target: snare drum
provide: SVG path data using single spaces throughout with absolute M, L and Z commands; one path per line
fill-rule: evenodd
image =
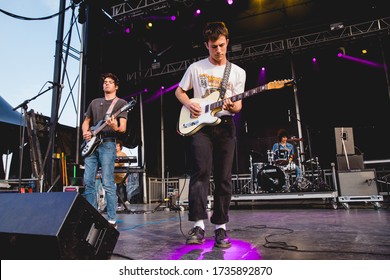
M 288 160 L 289 155 L 287 150 L 280 149 L 282 150 L 278 150 L 274 151 L 274 160 L 276 164 L 281 165 L 285 165 L 289 163 L 289 158 Z

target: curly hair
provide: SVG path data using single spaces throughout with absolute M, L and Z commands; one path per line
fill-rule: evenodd
M 287 130 L 283 129 L 280 129 L 277 134 L 278 139 L 280 142 L 283 137 L 287 137 L 288 139 L 288 134 Z

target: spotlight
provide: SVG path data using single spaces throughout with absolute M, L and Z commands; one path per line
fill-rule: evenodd
M 194 14 L 195 16 L 199 16 L 201 14 L 201 10 L 199 9 L 197 9 Z
M 345 49 L 344 47 L 339 47 L 337 51 L 337 56 L 340 57 L 345 56 L 345 52 L 346 54 Z
M 231 5 L 235 2 L 232 0 L 228 0 L 226 1 L 228 5 Z
M 344 28 L 344 24 L 341 22 L 336 23 L 330 24 L 330 30 L 333 31 L 338 30 Z

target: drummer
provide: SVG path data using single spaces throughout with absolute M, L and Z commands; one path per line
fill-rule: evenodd
M 294 146 L 290 143 L 287 142 L 288 138 L 288 134 L 286 130 L 281 128 L 278 132 L 277 136 L 278 138 L 278 142 L 274 143 L 272 150 L 274 157 L 274 162 L 278 165 L 283 166 L 283 168 L 292 171 L 295 169 L 295 174 L 297 178 L 301 176 L 301 172 L 299 166 L 294 163 Z

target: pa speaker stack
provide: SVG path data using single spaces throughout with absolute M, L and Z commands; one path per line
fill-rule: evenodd
M 0 194 L 0 259 L 22 259 L 26 260 L 41 259 L 49 260 L 68 259 L 74 260 L 85 259 L 110 259 L 119 236 L 119 232 L 109 224 L 105 218 L 77 192 L 51 192 L 49 193 L 30 193 L 26 194 L 16 193 Z

